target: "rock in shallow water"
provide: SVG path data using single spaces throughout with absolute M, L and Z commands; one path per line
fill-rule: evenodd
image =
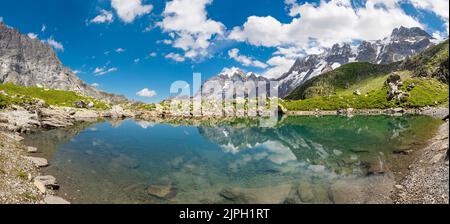
M 177 192 L 176 188 L 170 185 L 152 185 L 147 188 L 147 193 L 153 196 L 163 199 L 171 199 L 175 197 L 177 193 Z
M 248 195 L 244 194 L 245 193 L 238 192 L 232 189 L 228 188 L 227 188 L 223 190 L 218 194 L 221 196 L 225 199 L 237 204 L 246 204 L 250 203 L 255 200 L 254 199 Z
M 218 194 L 225 199 L 227 203 L 244 204 L 279 204 L 285 202 L 289 195 L 291 191 L 292 187 L 289 183 L 284 185 L 272 186 L 257 188 L 232 188 L 226 187 Z
M 59 186 L 56 181 L 56 178 L 52 176 L 48 175 L 46 176 L 39 176 L 34 179 L 34 185 L 38 188 L 40 192 L 45 193 L 47 189 L 58 189 L 59 187 Z
M 389 196 L 391 191 L 393 187 L 394 181 L 390 176 L 386 175 L 375 175 L 362 178 L 352 179 L 343 179 L 337 181 L 331 185 L 328 191 L 329 197 L 337 204 L 380 204 L 393 203 Z
M 299 196 L 302 202 L 312 202 L 314 199 L 314 193 L 311 184 L 308 182 L 301 182 L 298 187 L 297 189 L 297 193 Z
M 27 148 L 27 152 L 30 153 L 36 153 L 37 152 L 37 148 L 36 147 L 28 146 Z
M 47 160 L 45 158 L 35 157 L 25 157 L 26 159 L 30 161 L 38 167 L 45 167 L 49 165 Z
M 44 202 L 47 204 L 69 204 L 71 203 L 66 200 L 60 197 L 49 195 L 44 198 Z

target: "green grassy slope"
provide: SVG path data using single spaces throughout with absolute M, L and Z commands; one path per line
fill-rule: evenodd
M 383 109 L 393 107 L 415 108 L 427 106 L 448 105 L 448 40 L 429 49 L 418 55 L 404 61 L 387 65 L 375 65 L 368 63 L 353 63 L 342 66 L 335 70 L 314 78 L 308 81 L 304 84 L 293 91 L 282 104 L 289 110 L 333 110 L 349 108 L 362 109 Z M 400 75 L 404 84 L 400 89 L 410 94 L 406 102 L 388 101 L 386 99 L 388 88 L 384 84 L 390 73 L 395 71 Z M 407 92 L 407 86 L 413 83 L 416 87 Z M 362 94 L 356 95 L 352 94 L 357 90 Z
M 42 88 L 34 87 L 26 87 L 14 85 L 15 84 L 6 83 L 0 85 L 0 91 L 4 91 L 8 94 L 7 96 L 0 94 L 0 108 L 3 108 L 9 105 L 14 104 L 24 104 L 32 102 L 35 99 L 39 99 L 44 100 L 46 104 L 50 105 L 59 106 L 73 107 L 75 102 L 82 100 L 85 102 L 94 102 L 94 108 L 101 109 L 107 109 L 109 106 L 105 103 L 101 101 L 86 96 L 82 96 L 74 92 L 58 90 L 47 90 Z
M 290 100 L 299 99 L 305 99 L 320 96 L 327 96 L 336 94 L 336 91 L 340 89 L 346 89 L 367 79 L 376 76 L 384 75 L 398 68 L 399 62 L 391 65 L 379 65 L 361 62 L 347 64 L 325 74 L 312 78 L 294 90 L 286 99 Z
M 362 94 L 358 96 L 351 93 L 354 91 L 343 90 L 345 91 L 339 91 L 335 94 L 328 96 L 321 96 L 310 98 L 303 100 L 287 100 L 282 103 L 288 110 L 308 111 L 317 109 L 322 110 L 334 110 L 350 108 L 361 109 L 384 109 L 393 107 L 414 108 L 418 108 L 428 106 L 435 106 L 447 103 L 449 94 L 448 85 L 432 78 L 410 78 L 404 79 L 404 86 L 400 89 L 410 94 L 406 102 L 390 101 L 386 99 L 388 88 L 384 87 L 377 89 L 373 88 L 382 85 L 385 79 L 375 78 L 365 82 L 368 91 L 361 91 Z M 408 92 L 406 88 L 411 83 L 415 83 L 415 88 Z M 384 77 L 387 79 L 387 75 L 380 77 Z
M 404 67 L 407 70 L 413 71 L 413 76 L 418 77 L 430 77 L 435 78 L 445 83 L 449 83 L 449 40 L 446 41 L 428 49 L 416 56 L 405 60 Z

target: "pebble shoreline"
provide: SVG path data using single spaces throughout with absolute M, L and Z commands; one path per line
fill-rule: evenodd
M 30 156 L 35 150 L 31 152 L 20 142 L 24 139 L 15 133 L 1 132 L 0 133 L 0 204 L 68 204 L 69 202 L 55 195 L 55 191 L 46 188 L 56 186 L 54 181 L 53 185 L 49 185 L 41 180 L 42 176 L 40 176 L 39 167 L 45 166 L 47 162 L 45 159 Z
M 444 124 L 440 126 L 438 132 L 432 139 L 428 141 L 427 146 L 413 155 L 413 162 L 409 165 L 407 173 L 405 174 L 395 186 L 396 190 L 394 191 L 392 196 L 394 203 L 403 204 L 449 204 L 449 162 L 448 158 L 449 138 L 449 121 L 447 120 Z

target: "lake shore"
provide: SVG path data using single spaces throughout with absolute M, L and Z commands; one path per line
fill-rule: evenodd
M 23 138 L 18 135 L 4 132 L 0 132 L 0 203 L 38 203 L 44 199 L 39 193 L 37 188 L 32 183 L 32 178 L 38 175 L 38 168 L 34 166 L 31 162 L 25 159 L 26 154 L 24 146 L 20 142 Z
M 307 111 L 284 111 L 283 113 L 287 115 L 296 116 L 325 116 L 348 115 L 350 116 L 355 115 L 391 115 L 395 116 L 408 115 L 423 115 L 430 116 L 434 118 L 441 119 L 448 115 L 450 109 L 442 107 L 424 107 L 426 108 L 410 109 L 397 108 L 385 109 L 352 109 L 352 108 L 340 110 L 333 110 L 329 111 L 325 110 Z
M 48 165 L 45 159 L 31 156 L 36 152 L 36 148 L 25 146 L 22 142 L 23 138 L 16 133 L 6 132 L 0 131 L 0 204 L 68 204 L 69 202 L 55 195 L 55 190 L 58 186 L 56 180 L 50 176 L 43 176 L 40 172 L 40 168 Z
M 44 191 L 35 180 L 41 177 L 39 166 L 34 160 L 29 158 L 32 154 L 22 142 L 19 133 L 24 133 L 39 129 L 48 129 L 72 126 L 75 122 L 108 118 L 121 119 L 129 117 L 140 119 L 161 121 L 180 120 L 179 117 L 161 116 L 157 113 L 149 113 L 128 111 L 121 108 L 114 108 L 110 111 L 99 111 L 83 109 L 61 108 L 55 107 L 43 108 L 34 113 L 19 107 L 12 110 L 0 111 L 0 135 L 1 145 L 0 158 L 3 162 L 0 166 L 0 189 L 0 203 L 50 203 L 63 204 L 68 202 L 61 198 L 53 196 L 58 193 L 51 189 L 57 185 L 55 180 L 51 183 L 44 182 Z M 444 185 L 442 181 L 448 181 L 448 161 L 441 157 L 445 152 L 444 148 L 448 146 L 448 122 L 439 129 L 436 136 L 430 140 L 425 148 L 414 153 L 414 159 L 408 172 L 398 174 L 395 190 L 391 196 L 394 203 L 448 203 L 448 184 Z M 385 110 L 354 110 L 336 111 L 288 112 L 284 114 L 297 116 L 354 115 L 380 115 L 387 114 L 398 116 L 405 114 L 417 114 L 430 116 L 440 119 L 448 115 L 448 108 L 426 108 L 410 110 L 397 109 Z M 219 119 L 204 117 L 186 117 L 185 120 L 212 121 Z M 440 189 L 430 195 L 429 188 Z M 441 195 L 446 188 L 447 194 Z M 438 161 L 433 163 L 428 161 Z
M 398 180 L 395 186 L 395 190 L 391 196 L 394 202 L 400 204 L 449 204 L 449 162 L 448 158 L 449 140 L 449 122 L 447 118 L 447 121 L 439 127 L 438 131 L 433 138 L 429 140 L 425 147 L 417 151 L 412 154 L 411 163 L 403 173 L 398 176 Z

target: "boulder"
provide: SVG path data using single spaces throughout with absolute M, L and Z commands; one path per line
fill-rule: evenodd
M 408 98 L 410 95 L 407 93 L 402 92 L 398 94 L 397 99 L 401 102 L 406 102 Z
M 398 74 L 394 72 L 395 73 L 390 74 L 390 75 L 386 81 L 385 84 L 393 83 L 397 83 L 401 82 L 401 78 Z
M 69 204 L 71 203 L 66 200 L 60 197 L 55 196 L 51 195 L 49 195 L 44 198 L 44 202 L 47 204 Z
M 354 95 L 360 96 L 361 94 L 360 90 L 358 90 L 360 89 L 356 90 L 353 92 L 353 96 Z
M 40 107 L 38 108 L 43 107 L 47 107 L 47 105 L 45 101 L 41 99 L 36 99 L 35 103 L 34 101 L 35 106 Z
M 93 102 L 89 102 L 86 107 L 89 109 L 94 107 L 94 103 Z
M 24 157 L 28 160 L 32 162 L 35 166 L 40 167 L 45 167 L 49 165 L 47 160 L 45 158 L 35 157 Z
M 81 101 L 76 101 L 74 104 L 75 107 L 78 108 L 86 108 L 87 106 L 87 105 L 84 101 L 80 100 Z
M 72 108 L 64 108 L 64 111 L 70 115 L 71 116 L 76 115 L 74 114 L 78 111 Z
M 385 85 L 389 87 L 389 91 L 387 93 L 387 99 L 388 101 L 397 100 L 401 102 L 406 102 L 408 97 L 411 96 L 407 93 L 404 93 L 403 91 L 398 88 L 402 86 L 403 86 L 403 81 L 402 83 L 401 78 L 398 74 L 394 73 L 389 76 L 389 78 L 385 81 Z
M 69 114 L 64 109 L 54 108 L 41 108 L 39 111 L 39 118 L 41 122 L 41 126 L 48 129 L 72 126 L 74 121 Z
M 114 118 L 125 118 L 125 113 L 124 109 L 120 106 L 116 105 L 114 105 L 111 110 L 110 113 L 111 117 Z
M 34 185 L 38 188 L 41 193 L 46 193 L 47 188 L 48 189 L 51 189 L 56 190 L 54 189 L 59 189 L 59 185 L 57 184 L 56 179 L 55 177 L 48 175 L 46 176 L 39 176 L 34 178 Z
M 78 110 L 72 115 L 74 119 L 78 121 L 82 121 L 86 120 L 95 119 L 99 117 L 101 115 L 97 112 L 92 110 L 86 110 L 80 109 L 82 110 Z
M 2 129 L 5 129 L 9 131 L 18 132 L 26 132 L 30 130 L 31 129 L 39 127 L 40 125 L 37 114 L 28 112 L 28 111 L 23 108 L 19 107 L 15 107 L 15 110 L 0 112 L 0 117 L 2 121 L 1 123 L 1 127 L 5 127 Z
M 37 152 L 37 148 L 36 147 L 28 146 L 27 148 L 27 152 L 30 153 L 36 153 Z

